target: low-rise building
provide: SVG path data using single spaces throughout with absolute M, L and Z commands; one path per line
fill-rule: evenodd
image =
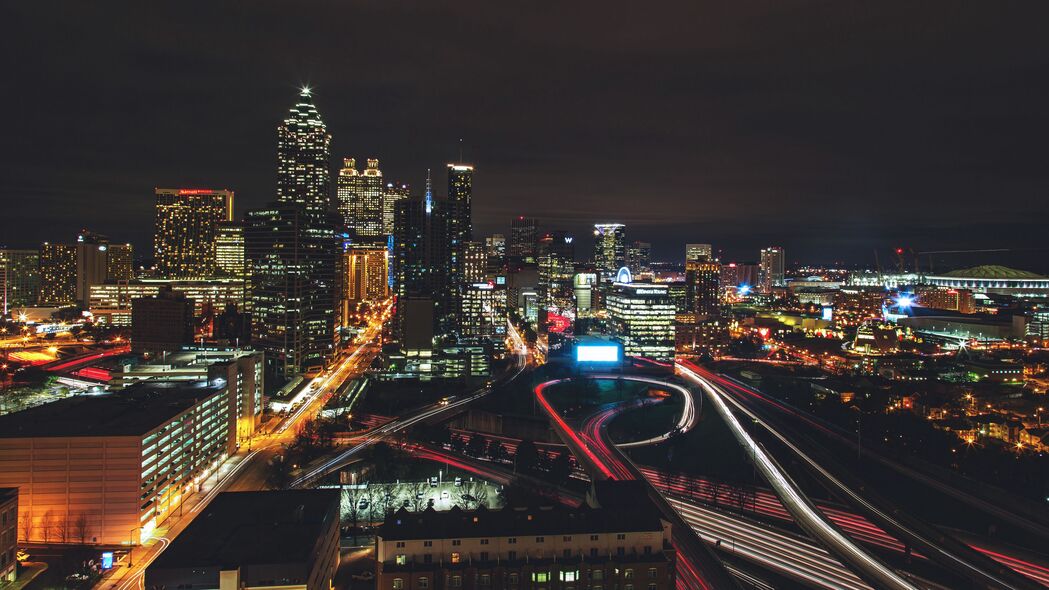
M 14 581 L 17 574 L 17 560 L 16 556 L 18 539 L 17 531 L 18 515 L 18 488 L 0 488 L 0 586 Z
M 225 379 L 215 378 L 191 383 L 153 382 L 137 384 L 119 393 L 72 397 L 0 417 L 0 486 L 19 487 L 19 536 L 32 542 L 63 542 L 135 545 L 151 537 L 155 527 L 180 508 L 185 497 L 197 491 L 200 482 L 237 448 L 240 421 L 252 419 L 239 413 L 252 411 L 249 389 L 233 387 Z
M 481 588 L 494 590 L 536 588 L 563 590 L 570 588 L 630 588 L 663 590 L 675 587 L 675 554 L 670 541 L 670 526 L 651 511 L 602 508 L 549 506 L 543 507 L 464 511 L 457 508 L 441 512 L 430 509 L 415 513 L 403 509 L 388 517 L 376 535 L 377 589 L 420 590 L 446 588 Z
M 220 590 L 262 589 L 299 590 L 330 590 L 339 561 L 340 493 L 336 490 L 288 490 L 259 492 L 225 492 L 216 497 L 157 559 L 148 566 L 145 573 L 145 588 L 216 588 Z

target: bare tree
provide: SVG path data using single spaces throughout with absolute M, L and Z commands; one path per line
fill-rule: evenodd
M 22 513 L 20 518 L 21 522 L 20 525 L 23 535 L 23 541 L 28 542 L 31 537 L 34 526 L 34 522 L 31 510 L 27 510 Z
M 477 484 L 474 494 L 476 507 L 487 506 L 489 495 L 489 488 L 484 482 Z
M 719 498 L 721 491 L 722 486 L 721 482 L 717 479 L 709 479 L 708 482 L 708 487 L 710 491 L 711 497 L 711 501 L 715 506 L 719 506 Z
M 420 512 L 426 507 L 426 493 L 429 488 L 428 483 L 424 481 L 419 481 L 408 484 L 408 489 L 409 497 L 408 499 L 410 508 L 415 512 Z
M 42 517 L 40 523 L 41 531 L 41 535 L 44 543 L 49 543 L 54 527 L 55 517 L 52 509 L 48 509 Z
M 87 535 L 88 521 L 86 513 L 80 512 L 74 521 L 72 527 L 74 536 L 78 539 L 81 544 L 85 543 L 86 537 Z
M 690 500 L 694 500 L 699 488 L 696 477 L 690 476 L 685 476 L 685 491 L 687 495 Z
M 69 542 L 69 529 L 67 516 L 58 516 L 55 520 L 54 526 L 56 539 L 63 543 Z

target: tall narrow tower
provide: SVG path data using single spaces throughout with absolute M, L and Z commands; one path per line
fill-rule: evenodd
M 278 128 L 277 165 L 277 201 L 284 203 L 296 203 L 304 206 L 308 214 L 319 214 L 331 210 L 330 185 L 330 151 L 331 137 L 313 102 L 311 90 L 304 87 L 300 92 L 298 101 Z

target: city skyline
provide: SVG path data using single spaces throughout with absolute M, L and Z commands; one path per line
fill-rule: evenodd
M 763 36 L 759 8 L 721 8 L 725 31 L 705 29 L 701 5 L 627 22 L 619 16 L 564 13 L 563 23 L 584 29 L 578 41 L 559 40 L 555 30 L 514 47 L 481 26 L 484 21 L 510 36 L 532 28 L 534 17 L 484 8 L 462 20 L 466 6 L 404 14 L 391 7 L 359 7 L 360 11 L 396 22 L 399 28 L 337 35 L 318 17 L 316 38 L 335 39 L 330 46 L 301 38 L 272 49 L 262 34 L 239 31 L 240 14 L 217 6 L 212 19 L 184 27 L 191 14 L 175 12 L 160 19 L 162 35 L 187 36 L 178 49 L 158 44 L 133 10 L 106 44 L 90 39 L 61 67 L 49 52 L 14 52 L 13 76 L 37 91 L 4 97 L 9 111 L 25 113 L 13 126 L 0 192 L 9 204 L 27 197 L 38 203 L 4 239 L 12 248 L 37 245 L 44 224 L 69 234 L 83 227 L 130 241 L 147 253 L 149 196 L 157 185 L 237 190 L 239 215 L 274 198 L 268 130 L 300 82 L 313 86 L 334 138 L 332 171 L 341 157 L 380 158 L 386 175 L 421 188 L 426 170 L 463 157 L 478 166 L 476 224 L 479 236 L 503 230 L 513 215 L 524 214 L 580 235 L 595 221 L 616 220 L 631 226 L 633 239 L 652 241 L 655 259 L 678 259 L 677 242 L 709 241 L 737 260 L 768 243 L 783 243 L 793 259 L 827 263 L 828 250 L 851 263 L 873 264 L 871 250 L 903 244 L 919 249 L 1016 248 L 1007 264 L 1046 272 L 1034 219 L 1047 208 L 1041 196 L 1049 182 L 1038 163 L 1047 123 L 1040 107 L 1046 91 L 1044 77 L 1025 75 L 1046 57 L 1025 20 L 1003 11 L 911 9 L 911 25 L 893 22 L 891 6 L 855 15 L 842 7 L 780 9 L 780 34 Z M 458 22 L 459 35 L 432 56 L 406 46 L 388 56 L 357 46 L 376 35 L 429 39 L 448 22 Z M 346 76 L 347 58 L 323 60 L 340 49 L 390 78 L 373 85 L 369 76 Z M 93 17 L 73 8 L 33 46 L 46 45 L 48 37 Z M 656 16 L 698 28 L 699 34 L 657 36 Z M 228 48 L 212 67 L 194 68 L 214 56 L 193 46 L 204 35 Z M 133 124 L 117 142 L 98 132 L 130 117 Z M 617 43 L 639 51 L 628 65 L 616 60 Z M 893 32 L 871 48 L 865 41 L 879 25 Z M 37 28 L 29 25 L 4 41 L 14 47 Z M 280 17 L 262 8 L 249 18 L 261 25 Z M 1006 23 L 1014 28 L 1010 37 L 981 35 Z M 82 92 L 49 92 L 64 78 Z M 30 21 L 34 8 L 22 5 L 12 19 Z M 60 127 L 72 131 L 59 145 L 50 140 Z M 986 211 L 986 203 L 1003 199 L 1015 205 Z M 219 91 L 201 94 L 221 73 Z M 120 215 L 92 215 L 93 209 L 116 209 Z M 503 70 L 523 74 L 509 80 Z M 161 97 L 148 89 L 165 86 Z

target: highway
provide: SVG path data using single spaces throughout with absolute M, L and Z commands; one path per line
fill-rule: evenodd
M 655 505 L 672 524 L 672 542 L 677 553 L 677 579 L 679 588 L 707 590 L 713 588 L 720 589 L 739 588 L 737 581 L 714 554 L 696 535 L 692 527 L 687 524 L 656 490 L 651 489 L 650 496 Z M 587 436 L 586 431 L 578 432 L 567 424 L 557 409 L 552 406 L 544 394 L 544 390 L 553 385 L 568 381 L 566 378 L 544 382 L 535 387 L 534 394 L 537 402 L 547 415 L 558 434 L 577 458 L 595 478 L 619 480 L 645 480 L 637 469 L 614 445 L 607 443 L 602 427 L 602 436 L 596 439 Z
M 292 487 L 304 487 L 324 477 L 349 463 L 359 452 L 380 441 L 422 422 L 434 422 L 463 411 L 467 406 L 484 397 L 496 389 L 512 381 L 522 374 L 528 365 L 528 349 L 512 323 L 507 321 L 508 333 L 513 343 L 515 362 L 512 369 L 499 378 L 466 395 L 453 397 L 445 403 L 438 403 L 423 407 L 367 433 L 365 438 L 310 469 L 292 481 Z
M 729 404 L 782 443 L 828 485 L 839 492 L 879 526 L 891 532 L 899 539 L 905 539 L 925 555 L 944 566 L 946 572 L 974 580 L 993 588 L 1032 589 L 1040 587 L 1028 578 L 955 541 L 948 550 L 944 545 L 950 541 L 946 535 L 930 536 L 927 530 L 917 531 L 913 522 L 903 522 L 904 515 L 898 510 L 889 511 L 876 505 L 846 484 L 769 423 L 726 391 L 723 379 L 690 363 L 678 363 L 680 372 L 701 385 L 730 423 L 735 425 L 734 430 L 742 428 L 729 408 Z M 792 506 L 787 500 L 793 496 L 781 494 L 776 482 L 769 481 L 795 518 L 800 518 L 793 512 L 799 505 Z M 769 457 L 744 431 L 751 451 L 760 450 L 760 457 Z M 957 554 L 958 545 L 969 555 L 964 559 Z M 806 501 L 806 505 L 815 513 L 811 503 Z M 798 524 L 804 528 L 805 524 L 799 520 Z

